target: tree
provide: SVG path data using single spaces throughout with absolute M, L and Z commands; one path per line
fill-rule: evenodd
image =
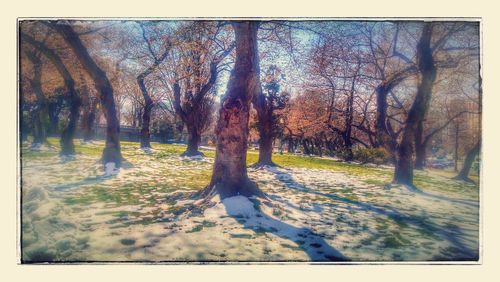
M 172 45 L 170 41 L 166 40 L 164 51 L 158 56 L 156 54 L 151 43 L 151 41 L 147 36 L 145 27 L 143 23 L 139 23 L 142 33 L 142 37 L 146 43 L 148 47 L 149 52 L 153 59 L 153 63 L 147 68 L 137 76 L 137 82 L 144 98 L 144 106 L 142 118 L 141 137 L 141 148 L 151 148 L 150 141 L 150 127 L 151 113 L 154 103 L 151 97 L 148 92 L 147 88 L 144 81 L 146 77 L 155 71 L 159 66 L 167 57 L 170 51 L 171 45 Z
M 284 79 L 284 76 L 276 65 L 271 65 L 266 72 L 264 80 L 264 90 L 259 91 L 252 99 L 252 103 L 257 112 L 257 124 L 259 135 L 259 157 L 256 166 L 262 166 L 264 165 L 273 166 L 277 165 L 272 160 L 273 142 L 280 130 L 280 121 L 283 116 L 276 111 L 284 109 L 289 99 L 289 94 L 286 92 L 280 92 L 280 81 Z
M 416 96 L 407 116 L 402 134 L 402 139 L 398 145 L 396 159 L 394 182 L 400 184 L 404 184 L 413 187 L 413 147 L 414 135 L 419 122 L 422 122 L 428 110 L 434 82 L 436 78 L 437 72 L 431 47 L 431 42 L 433 27 L 432 23 L 425 23 L 422 32 L 417 48 L 417 63 L 420 74 L 420 78 Z
M 210 198 L 216 194 L 220 195 L 221 199 L 239 195 L 248 196 L 263 196 L 262 191 L 248 178 L 246 166 L 246 158 L 248 131 L 249 111 L 252 98 L 260 91 L 259 64 L 257 41 L 257 34 L 259 23 L 255 21 L 233 21 L 232 25 L 235 33 L 236 51 L 236 60 L 228 82 L 226 93 L 222 99 L 215 131 L 217 140 L 216 149 L 216 154 L 211 182 L 200 194 L 206 198 Z
M 84 109 L 82 115 L 81 122 L 83 130 L 83 143 L 91 142 L 94 138 L 94 126 L 97 114 L 98 106 L 98 99 L 94 95 L 96 94 L 91 94 L 92 90 L 87 87 L 85 81 L 80 89 L 80 91 L 82 100 L 82 104 Z
M 104 115 L 107 121 L 105 148 L 103 149 L 102 161 L 106 166 L 112 168 L 121 166 L 122 159 L 120 147 L 119 133 L 120 129 L 119 122 L 116 113 L 115 102 L 113 96 L 113 89 L 105 73 L 95 62 L 90 55 L 77 34 L 69 22 L 52 22 L 48 24 L 60 33 L 71 48 L 80 62 L 84 69 L 90 76 L 93 79 L 95 87 L 99 93 L 101 105 L 102 105 Z
M 69 71 L 61 59 L 53 50 L 49 48 L 42 42 L 37 41 L 29 35 L 21 32 L 21 38 L 33 46 L 47 57 L 57 69 L 64 82 L 66 92 L 70 107 L 70 114 L 68 123 L 66 127 L 63 131 L 60 139 L 61 149 L 60 155 L 64 156 L 75 155 L 73 140 L 79 116 L 81 101 L 75 89 L 75 82 Z
M 197 23 L 187 26 L 188 30 L 183 32 L 176 51 L 178 59 L 174 74 L 173 83 L 173 104 L 175 111 L 187 128 L 188 134 L 188 145 L 186 151 L 181 155 L 188 156 L 204 155 L 199 150 L 202 132 L 206 130 L 211 122 L 211 114 L 213 102 L 213 98 L 215 95 L 214 87 L 219 75 L 224 69 L 223 61 L 229 53 L 233 50 L 235 46 L 217 38 L 221 32 L 222 23 L 210 22 L 205 23 Z

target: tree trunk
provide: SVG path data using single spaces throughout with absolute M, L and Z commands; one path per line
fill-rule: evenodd
M 423 170 L 425 166 L 426 158 L 426 142 L 424 142 L 423 133 L 423 120 L 418 123 L 418 124 L 416 128 L 415 137 L 415 155 L 416 153 L 415 160 L 415 169 L 419 170 Z
M 256 109 L 257 109 L 259 138 L 259 156 L 258 161 L 254 166 L 276 166 L 276 164 L 272 161 L 273 145 L 274 138 L 273 134 L 272 113 L 266 104 L 266 97 L 259 90 L 258 98 L 254 98 L 253 103 Z
M 199 147 L 201 140 L 201 133 L 200 133 L 198 128 L 189 123 L 186 124 L 186 125 L 188 133 L 188 145 L 186 151 L 181 155 L 184 156 L 205 156 L 199 151 Z
M 303 153 L 306 155 L 310 155 L 311 153 L 311 151 L 308 145 L 308 139 L 303 139 L 302 141 L 303 149 Z
M 454 172 L 458 172 L 458 166 L 459 142 L 459 136 L 460 128 L 459 123 L 456 123 L 455 126 L 455 131 L 454 154 Z
M 143 95 L 145 103 L 142 118 L 141 136 L 140 143 L 140 148 L 151 148 L 150 141 L 150 119 L 151 113 L 153 106 L 153 102 L 147 91 L 146 87 L 144 83 L 144 74 L 138 76 L 137 81 Z
M 403 184 L 413 187 L 413 147 L 414 135 L 419 122 L 423 120 L 427 112 L 431 97 L 433 84 L 436 78 L 436 69 L 431 49 L 432 23 L 425 23 L 417 48 L 417 56 L 418 66 L 421 76 L 415 99 L 409 111 L 403 130 L 402 140 L 397 149 L 396 161 L 394 179 L 394 183 Z
M 459 173 L 454 179 L 456 179 L 463 180 L 468 182 L 472 182 L 472 180 L 470 180 L 468 176 L 473 163 L 477 155 L 479 154 L 480 150 L 481 143 L 479 140 L 467 153 L 464 162 L 463 166 Z
M 33 79 L 30 80 L 30 83 L 35 94 L 36 100 L 36 106 L 33 112 L 33 139 L 32 146 L 37 146 L 43 144 L 47 142 L 47 135 L 45 125 L 45 120 L 47 116 L 47 105 L 44 93 L 43 92 L 41 83 L 42 71 L 42 63 L 39 55 L 34 52 L 26 52 L 27 57 L 33 65 Z
M 120 167 L 121 165 L 122 159 L 119 136 L 120 127 L 115 106 L 112 87 L 105 73 L 94 61 L 89 54 L 86 48 L 81 41 L 78 35 L 77 35 L 69 24 L 53 23 L 52 26 L 60 33 L 76 55 L 86 72 L 92 77 L 95 87 L 99 94 L 103 112 L 107 122 L 105 147 L 103 151 L 102 161 L 105 165 L 110 164 L 111 167 Z
M 70 102 L 70 109 L 69 120 L 67 126 L 63 131 L 61 135 L 60 141 L 61 149 L 60 156 L 70 155 L 75 155 L 75 149 L 73 140 L 74 138 L 76 127 L 78 120 L 80 112 L 80 108 L 81 102 L 73 87 L 68 94 Z
M 261 134 L 261 130 L 259 130 L 260 135 L 259 142 L 259 155 L 258 162 L 254 165 L 261 166 L 265 166 L 263 165 L 272 166 L 276 166 L 276 164 L 272 161 L 273 145 L 273 138 L 271 134 L 264 133 L 265 129 L 264 129 Z
M 91 142 L 94 138 L 94 124 L 96 116 L 96 109 L 97 105 L 95 101 L 93 101 L 89 98 L 87 103 L 86 104 L 86 110 L 83 111 L 82 123 L 83 127 L 83 141 L 86 142 Z
M 273 163 L 272 158 L 274 135 L 273 133 L 272 106 L 270 102 L 263 93 L 261 88 L 258 92 L 253 98 L 252 102 L 257 112 L 258 123 L 257 123 L 259 134 L 259 156 L 258 161 L 254 166 L 262 166 L 266 165 L 271 166 L 277 166 Z
M 252 21 L 231 22 L 235 32 L 236 50 L 236 60 L 228 82 L 227 91 L 221 102 L 221 106 L 215 132 L 217 137 L 216 154 L 211 182 L 201 194 L 208 199 L 216 194 L 220 195 L 221 199 L 234 196 L 241 195 L 249 197 L 254 195 L 263 196 L 257 185 L 248 178 L 246 166 L 246 156 L 247 148 L 249 111 L 252 98 L 260 89 L 258 52 L 257 45 L 257 38 L 258 22 Z
M 387 148 L 389 152 L 394 152 L 395 148 L 387 129 L 386 125 L 388 104 L 387 103 L 387 97 L 389 93 L 389 87 L 385 84 L 381 84 L 376 88 L 377 110 L 375 126 L 377 145 L 379 147 Z

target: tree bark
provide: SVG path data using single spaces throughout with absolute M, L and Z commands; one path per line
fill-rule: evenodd
M 426 147 L 427 145 L 425 141 L 424 143 L 423 132 L 423 120 L 417 124 L 415 134 L 415 169 L 419 170 L 423 170 L 425 166 L 426 156 Z
M 272 112 L 271 105 L 269 105 L 265 95 L 262 93 L 262 89 L 259 89 L 258 93 L 253 97 L 252 102 L 257 112 L 259 139 L 259 157 L 257 163 L 253 166 L 277 166 L 272 160 L 273 144 L 274 138 L 273 129 Z
M 207 199 L 219 193 L 221 199 L 239 195 L 248 196 L 264 196 L 257 185 L 248 178 L 246 166 L 246 159 L 250 102 L 260 89 L 259 68 L 259 59 L 257 45 L 257 38 L 258 22 L 252 21 L 231 22 L 235 32 L 236 50 L 236 60 L 228 82 L 227 91 L 221 102 L 221 106 L 215 132 L 217 139 L 216 154 L 211 182 L 202 193 Z
M 84 105 L 84 106 L 86 110 L 83 111 L 82 121 L 83 133 L 83 141 L 86 142 L 91 142 L 94 138 L 94 125 L 96 117 L 96 113 L 97 103 L 90 98 L 88 94 L 86 95 L 84 94 L 81 96 L 85 98 Z
M 459 156 L 458 158 L 459 150 L 459 139 L 460 127 L 459 123 L 456 123 L 455 126 L 455 130 L 454 154 L 454 172 L 458 172 L 458 162 Z
M 473 182 L 468 176 L 473 163 L 477 155 L 479 154 L 480 150 L 481 143 L 479 140 L 467 153 L 464 162 L 463 166 L 459 173 L 454 179 L 463 180 L 469 182 Z
M 71 48 L 77 57 L 87 73 L 91 76 L 93 80 L 100 97 L 100 100 L 107 123 L 105 147 L 103 151 L 102 160 L 103 164 L 114 163 L 114 167 L 120 167 L 122 160 L 119 137 L 120 127 L 115 106 L 112 87 L 105 73 L 94 61 L 89 54 L 86 48 L 81 41 L 78 35 L 69 24 L 58 23 L 54 23 L 50 25 L 60 33 Z
M 204 154 L 199 151 L 199 147 L 201 140 L 201 133 L 199 129 L 194 125 L 196 124 L 188 123 L 186 125 L 188 133 L 188 144 L 187 148 L 185 152 L 183 152 L 182 156 L 204 156 Z
M 153 106 L 153 102 L 147 91 L 144 81 L 145 76 L 144 73 L 140 75 L 136 78 L 144 98 L 145 103 L 142 118 L 142 125 L 141 130 L 140 147 L 143 148 L 151 148 L 150 139 L 150 125 L 151 113 Z
M 420 40 L 417 46 L 417 56 L 418 68 L 421 76 L 415 99 L 409 111 L 403 130 L 403 135 L 400 143 L 397 149 L 396 161 L 394 178 L 394 182 L 400 184 L 404 184 L 414 188 L 413 179 L 413 147 L 414 135 L 419 122 L 423 120 L 429 107 L 433 84 L 436 78 L 437 71 L 435 66 L 431 47 L 432 27 L 432 23 L 425 23 Z

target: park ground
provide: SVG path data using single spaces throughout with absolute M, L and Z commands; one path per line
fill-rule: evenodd
M 34 151 L 24 142 L 21 147 L 20 215 L 21 257 L 23 262 L 129 262 L 246 262 L 325 261 L 477 261 L 479 256 L 479 185 L 452 180 L 453 173 L 439 170 L 417 171 L 415 183 L 419 190 L 411 190 L 404 186 L 390 185 L 393 169 L 389 167 L 348 163 L 329 158 L 277 154 L 272 157 L 280 167 L 248 168 L 249 177 L 268 195 L 267 199 L 232 197 L 221 201 L 215 198 L 211 204 L 198 208 L 196 199 L 176 197 L 181 192 L 194 192 L 203 188 L 209 183 L 215 151 L 203 150 L 205 158 L 188 158 L 179 156 L 186 148 L 182 145 L 153 144 L 153 150 L 146 152 L 140 149 L 138 143 L 122 142 L 122 153 L 125 159 L 122 170 L 110 175 L 104 175 L 100 161 L 103 141 L 83 145 L 76 139 L 76 158 L 71 160 L 58 157 L 58 139 L 49 139 L 53 147 Z M 257 161 L 258 151 L 248 151 L 248 165 Z

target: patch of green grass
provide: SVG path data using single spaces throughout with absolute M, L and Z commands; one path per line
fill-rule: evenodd
M 125 239 L 121 239 L 120 242 L 120 243 L 127 246 L 132 245 L 134 245 L 136 241 L 135 239 L 123 238 Z
M 388 168 L 374 167 L 323 158 L 296 155 L 285 153 L 283 154 L 273 154 L 273 161 L 283 167 L 319 169 L 323 169 L 342 172 L 367 184 L 382 187 L 392 179 L 393 170 Z M 159 171 L 155 172 L 149 187 L 155 187 L 158 192 L 171 192 L 179 188 L 183 189 L 196 190 L 202 189 L 210 180 L 212 172 L 210 165 L 202 168 L 179 172 L 159 169 Z M 416 171 L 414 182 L 416 186 L 424 191 L 434 191 L 461 195 L 465 198 L 479 199 L 478 185 L 472 185 L 464 182 L 451 180 L 451 174 L 440 171 L 429 170 L 424 172 Z M 138 142 L 129 142 L 121 141 L 122 153 L 125 158 L 134 165 L 138 162 L 160 160 L 165 157 L 178 156 L 186 149 L 185 145 L 153 143 L 154 153 L 146 154 L 138 150 L 139 146 Z M 145 190 L 144 181 L 132 181 L 128 191 L 110 192 L 95 190 L 93 196 L 80 199 L 67 199 L 68 204 L 87 204 L 93 201 L 116 202 L 123 204 L 137 204 L 137 199 L 130 195 L 130 191 L 138 191 L 143 195 L 151 192 Z M 59 151 L 59 138 L 49 138 L 49 142 L 54 146 L 53 151 L 32 151 L 24 144 L 22 148 L 22 155 L 24 160 L 41 160 L 57 156 Z M 75 139 L 75 149 L 80 154 L 98 158 L 103 153 L 104 141 L 98 141 L 94 144 L 81 145 L 79 141 Z M 247 153 L 247 164 L 254 164 L 258 158 L 258 151 L 250 149 Z M 207 158 L 215 158 L 215 150 L 201 150 Z M 174 184 L 161 182 L 161 179 L 180 179 Z M 151 176 L 143 172 L 137 172 L 135 177 L 145 178 Z M 65 174 L 66 182 L 73 181 L 72 176 Z M 347 195 L 348 200 L 357 200 L 356 195 Z M 347 193 L 350 188 L 346 188 L 343 192 Z
M 203 225 L 196 225 L 198 226 L 194 226 L 190 231 L 186 231 L 186 233 L 190 233 L 199 232 L 203 229 Z

